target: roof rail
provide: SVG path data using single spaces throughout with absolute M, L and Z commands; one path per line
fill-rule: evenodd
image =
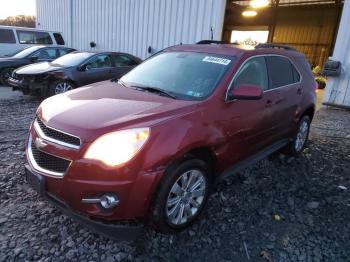
M 293 51 L 298 51 L 295 48 L 285 45 L 269 43 L 262 43 L 257 45 L 256 44 L 255 49 L 266 48 L 270 48 L 283 49 Z
M 196 43 L 197 44 L 230 44 L 228 43 L 223 41 L 211 40 L 202 40 Z

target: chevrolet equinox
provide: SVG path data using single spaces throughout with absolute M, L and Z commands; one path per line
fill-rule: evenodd
M 203 210 L 215 182 L 234 174 L 240 170 L 278 150 L 294 156 L 301 153 L 307 141 L 310 125 L 315 109 L 315 91 L 317 85 L 304 55 L 289 47 L 269 44 L 259 45 L 253 50 L 243 50 L 231 44 L 204 44 L 182 45 L 170 47 L 151 57 L 118 80 L 101 82 L 51 97 L 43 101 L 37 111 L 29 133 L 26 152 L 27 157 L 26 172 L 27 181 L 43 196 L 50 200 L 65 212 L 85 225 L 116 238 L 128 239 L 138 234 L 146 221 L 160 232 L 174 233 L 191 225 Z

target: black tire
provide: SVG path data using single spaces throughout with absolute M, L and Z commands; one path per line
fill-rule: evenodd
M 319 81 L 318 84 L 318 89 L 325 89 L 326 85 L 326 83 L 324 82 Z
M 302 152 L 305 147 L 306 143 L 307 144 L 310 128 L 311 119 L 310 118 L 308 115 L 303 115 L 305 116 L 302 116 L 298 123 L 297 129 L 292 141 L 284 148 L 283 152 L 291 156 L 297 156 Z M 307 126 L 306 135 L 304 142 L 302 144 L 298 144 L 298 146 L 297 147 L 298 140 L 302 137 L 298 137 L 299 134 L 300 136 L 301 128 L 303 127 L 301 127 L 305 122 Z
M 163 233 L 176 233 L 190 226 L 201 214 L 206 204 L 210 191 L 212 182 L 211 171 L 210 167 L 203 161 L 198 159 L 190 159 L 179 164 L 173 168 L 169 168 L 165 173 L 153 202 L 151 213 L 151 223 L 156 230 Z M 196 210 L 194 214 L 190 215 L 187 219 L 184 218 L 185 222 L 177 225 L 171 222 L 168 212 L 168 201 L 172 193 L 170 193 L 174 185 L 180 181 L 182 176 L 192 169 L 194 172 L 201 171 L 195 174 L 202 174 L 198 176 L 203 177 L 205 182 L 204 197 L 201 196 L 202 202 L 198 206 L 198 208 L 193 206 L 190 208 L 192 202 L 188 201 L 187 203 L 174 204 L 174 208 L 177 205 L 184 205 L 188 206 L 184 212 L 192 211 L 192 209 Z M 189 173 L 190 175 L 194 173 Z
M 9 86 L 9 85 L 7 81 L 8 79 L 11 75 L 14 69 L 15 68 L 6 68 L 2 70 L 0 74 L 0 82 L 2 86 Z
M 71 82 L 67 80 L 57 80 L 59 81 L 54 81 L 51 83 L 50 83 L 47 91 L 46 94 L 44 94 L 45 97 L 49 97 L 60 93 L 57 93 L 57 87 L 60 85 L 66 85 L 72 87 L 68 90 L 64 91 L 65 92 L 72 90 L 75 88 L 75 85 Z M 61 93 L 63 93 L 62 91 Z

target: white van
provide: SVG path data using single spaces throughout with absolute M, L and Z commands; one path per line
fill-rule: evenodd
M 0 56 L 3 56 L 12 54 L 27 47 L 35 45 L 60 46 L 65 46 L 65 42 L 60 32 L 49 31 L 33 29 L 33 28 L 18 27 L 6 26 L 0 26 Z

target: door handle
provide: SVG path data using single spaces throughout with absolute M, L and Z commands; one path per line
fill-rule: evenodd
M 300 94 L 298 95 L 302 94 L 302 88 L 300 87 L 298 88 L 297 89 L 297 94 Z

